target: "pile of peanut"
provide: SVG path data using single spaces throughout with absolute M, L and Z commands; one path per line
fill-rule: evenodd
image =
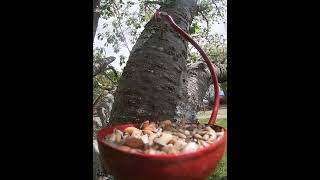
M 147 121 L 144 122 L 139 129 L 134 127 L 127 127 L 123 132 L 115 128 L 112 134 L 106 136 L 105 142 L 111 146 L 126 151 L 134 153 L 159 154 L 168 154 L 189 153 L 194 152 L 200 149 L 208 146 L 214 143 L 222 137 L 223 137 L 224 133 L 222 129 L 217 132 L 209 126 L 199 124 L 173 123 L 169 120 L 165 120 L 158 123 L 151 122 Z

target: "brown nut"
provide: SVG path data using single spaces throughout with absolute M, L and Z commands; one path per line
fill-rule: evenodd
M 113 132 L 108 138 L 107 141 L 115 142 L 116 138 L 116 136 Z
M 178 130 L 180 133 L 184 133 L 184 130 L 183 129 L 179 129 Z
M 179 132 L 180 133 L 175 134 L 179 137 L 185 139 L 187 137 L 185 135 Z
M 133 137 L 139 138 L 139 137 L 143 135 L 143 134 L 142 130 L 136 129 L 134 130 L 133 131 L 131 135 Z
M 195 134 L 193 137 L 197 139 L 202 139 L 204 138 L 200 135 L 199 134 Z
M 191 127 L 196 128 L 197 128 L 197 125 L 196 124 L 192 124 Z
M 120 143 L 123 136 L 123 132 L 119 131 L 121 130 L 116 129 L 114 130 L 115 138 L 115 142 L 119 144 Z
M 143 133 L 149 135 L 154 134 L 152 131 L 148 130 L 142 130 Z
M 137 149 L 130 149 L 129 152 L 133 153 L 137 153 L 138 152 Z
M 124 131 L 124 132 L 129 134 L 130 136 L 134 130 L 140 130 L 134 127 L 127 127 Z
M 147 134 L 146 134 L 142 136 L 141 135 L 141 140 L 142 140 L 144 144 L 148 144 L 149 143 L 149 139 Z
M 188 136 L 191 134 L 190 131 L 186 130 L 185 129 L 184 133 L 187 137 Z
M 183 148 L 182 152 L 185 153 L 189 153 L 194 152 L 198 149 L 198 145 L 194 142 L 190 142 Z
M 171 126 L 164 126 L 163 130 L 164 129 L 166 131 L 172 131 L 173 127 Z
M 202 136 L 208 133 L 208 131 L 205 131 L 201 130 L 196 133 Z
M 156 150 L 152 149 L 150 149 L 145 152 L 148 154 L 153 155 L 157 154 Z
M 190 134 L 195 135 L 197 133 L 197 129 L 193 129 L 192 133 Z
M 200 144 L 204 146 L 205 147 L 209 146 L 210 145 L 206 142 L 202 140 L 199 140 Z
M 145 121 L 141 124 L 140 129 L 145 129 L 143 128 L 147 127 L 150 123 L 149 120 Z
M 165 121 L 161 121 L 160 124 L 163 124 L 165 126 L 171 126 L 172 124 L 173 123 L 169 120 L 163 120 Z
M 167 144 L 173 144 L 173 146 L 176 142 L 176 140 L 175 139 L 171 139 Z
M 149 130 L 154 132 L 156 129 L 156 124 L 152 122 L 146 125 L 141 129 L 145 130 Z
M 203 137 L 203 139 L 207 141 L 209 139 L 209 135 L 207 134 L 206 133 Z
M 117 148 L 123 151 L 129 151 L 131 148 L 127 146 L 123 145 L 121 146 L 120 146 Z
M 167 145 L 170 140 L 174 138 L 172 136 L 171 134 L 163 133 L 161 137 L 154 139 L 154 142 L 163 146 Z
M 215 133 L 214 135 L 210 136 L 209 141 L 215 142 L 213 141 L 215 141 L 217 137 Z
M 133 137 L 129 137 L 125 140 L 124 145 L 128 146 L 132 148 L 140 148 L 144 147 L 144 142 L 140 139 Z
M 188 128 L 192 126 L 190 124 L 186 124 L 185 126 L 184 124 L 184 128 Z

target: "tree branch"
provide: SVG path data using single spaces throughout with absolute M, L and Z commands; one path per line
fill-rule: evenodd
M 205 5 L 201 5 L 197 6 L 197 12 L 201 12 L 200 13 L 205 10 L 209 8 L 208 4 L 203 4 Z
M 217 10 L 219 15 L 222 17 L 223 17 L 221 12 L 216 3 L 215 4 L 215 0 L 212 0 L 212 2 L 215 6 Z
M 119 16 L 120 18 L 120 13 L 117 5 L 115 4 L 117 3 L 113 3 L 114 6 L 117 14 L 118 15 L 117 19 L 119 28 L 122 36 L 123 36 L 125 45 L 128 50 L 129 54 L 130 54 L 131 51 L 128 45 L 127 40 L 122 29 L 122 27 L 121 22 Z
M 207 27 L 206 34 L 206 39 L 208 39 L 209 31 L 209 22 L 205 15 L 200 11 L 200 13 L 205 20 L 206 22 Z
M 109 77 L 107 73 L 102 74 L 109 79 L 113 84 L 115 84 L 117 83 L 113 81 L 112 78 Z
M 105 92 L 102 92 L 96 99 L 93 103 L 93 109 L 95 109 L 101 100 L 101 99 L 105 94 Z
M 162 5 L 165 3 L 158 1 L 144 1 L 145 6 L 147 4 L 155 4 Z
M 109 70 L 107 69 L 111 69 L 115 75 L 117 77 L 118 77 L 118 73 L 114 67 L 113 66 L 109 66 L 105 69 Z
M 107 66 L 111 63 L 116 59 L 114 56 L 110 56 L 106 58 L 105 58 L 98 62 L 94 63 L 93 68 L 93 77 L 94 77 L 99 74 L 103 72 L 109 68 L 110 70 L 110 66 Z
M 100 17 L 100 13 L 96 10 L 98 10 L 100 6 L 100 0 L 93 0 L 93 42 L 96 34 L 96 31 L 98 26 L 98 22 Z
M 211 83 L 211 75 L 209 70 L 206 64 L 202 61 L 198 61 L 198 62 L 188 65 L 187 76 L 186 82 L 188 95 L 188 101 L 191 105 L 193 108 L 194 113 L 198 112 L 203 104 L 203 99 Z M 214 65 L 214 69 L 218 77 L 219 84 L 224 82 L 227 81 L 227 64 L 223 64 L 217 63 L 215 64 Z
M 103 128 L 104 127 L 109 123 L 108 118 L 109 120 L 111 109 L 112 111 L 112 106 L 114 101 L 114 97 L 113 95 L 114 91 L 116 88 L 114 87 L 109 90 L 111 91 L 105 91 L 103 92 L 105 93 L 101 94 L 100 99 L 97 105 L 95 106 L 98 117 L 100 117 L 102 124 Z
M 217 75 L 219 83 L 223 83 L 227 81 L 227 63 L 218 63 L 214 64 L 214 69 Z

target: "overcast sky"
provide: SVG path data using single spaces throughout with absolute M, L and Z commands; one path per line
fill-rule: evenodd
M 105 47 L 104 46 L 104 44 L 106 41 L 105 39 L 101 41 L 102 40 L 97 40 L 97 34 L 100 33 L 108 31 L 112 31 L 112 27 L 111 26 L 107 26 L 107 27 L 103 29 L 103 24 L 108 21 L 103 19 L 99 19 L 96 35 L 94 42 L 94 48 L 97 47 L 104 47 L 106 52 L 107 56 L 115 56 L 116 58 L 116 59 L 112 64 L 119 72 L 123 66 L 124 66 L 123 64 L 120 68 L 120 63 L 119 55 L 122 54 L 127 57 L 129 56 L 129 53 L 127 48 L 123 47 L 121 47 L 120 52 L 117 54 L 113 52 L 113 48 L 111 46 L 107 47 Z M 213 30 L 215 32 L 222 35 L 226 38 L 227 38 L 227 25 L 222 23 L 218 24 L 218 22 L 211 27 Z M 131 44 L 128 39 L 128 42 L 129 47 L 131 50 L 134 44 Z M 125 34 L 126 37 L 130 35 Z

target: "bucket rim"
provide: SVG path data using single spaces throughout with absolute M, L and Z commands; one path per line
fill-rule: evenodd
M 103 139 L 104 138 L 106 134 L 104 133 L 109 129 L 113 129 L 118 127 L 123 128 L 131 126 L 138 127 L 141 125 L 139 124 L 125 124 L 121 125 L 118 125 L 104 128 L 100 129 L 97 133 L 97 138 L 99 149 L 99 150 L 102 149 L 100 146 L 103 146 L 128 156 L 145 159 L 156 160 L 164 160 L 168 161 L 169 160 L 173 160 L 189 158 L 194 158 L 201 155 L 209 153 L 216 150 L 217 149 L 222 145 L 225 143 L 227 136 L 227 128 L 217 125 L 209 125 L 212 126 L 216 126 L 222 128 L 224 132 L 223 137 L 222 137 L 213 144 L 207 147 L 201 148 L 200 150 L 190 153 L 169 154 L 157 154 L 153 155 L 142 153 L 136 152 L 138 153 L 127 152 L 111 146 L 104 142 Z M 105 134 L 104 136 L 102 135 Z

